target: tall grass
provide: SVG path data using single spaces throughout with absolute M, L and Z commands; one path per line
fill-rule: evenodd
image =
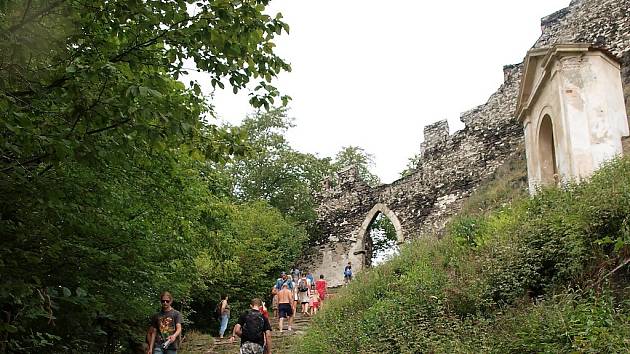
M 630 257 L 630 158 L 624 158 L 610 163 L 593 176 L 591 181 L 542 191 L 534 198 L 527 198 L 519 190 L 510 192 L 522 177 L 515 171 L 479 190 L 463 213 L 453 219 L 444 238 L 416 240 L 402 249 L 400 255 L 389 262 L 363 273 L 319 314 L 295 351 L 299 353 L 453 353 L 486 352 L 502 353 L 563 352 L 582 352 L 605 353 L 630 351 L 630 274 L 627 265 L 619 267 Z

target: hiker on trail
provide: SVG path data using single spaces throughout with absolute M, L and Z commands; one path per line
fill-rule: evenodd
M 319 294 L 317 291 L 313 291 L 310 297 L 310 315 L 312 316 L 316 314 L 319 308 L 320 303 L 320 299 Z
M 234 327 L 232 336 L 230 338 L 230 342 L 234 341 L 236 336 L 241 337 L 240 354 L 271 354 L 271 327 L 270 323 L 259 310 L 262 306 L 262 301 L 258 298 L 251 299 L 250 309 L 241 315 L 237 323 Z
M 301 313 L 304 315 L 308 315 L 308 310 L 311 292 L 308 280 L 304 275 L 298 282 L 297 288 L 298 300 L 301 304 Z
M 281 290 L 283 285 L 287 283 L 289 290 L 292 290 L 294 286 L 291 277 L 287 276 L 286 272 L 281 272 L 281 277 L 277 279 L 275 286 L 278 291 L 280 291 Z
M 299 301 L 299 295 L 298 291 L 297 286 L 294 286 L 292 290 L 293 298 L 294 301 L 292 303 L 292 309 L 294 316 L 297 312 L 297 305 Z M 297 278 L 293 277 L 293 283 L 296 284 L 299 280 L 299 278 Z
M 148 349 L 146 354 L 176 354 L 178 347 L 178 336 L 180 336 L 182 329 L 182 318 L 180 313 L 171 307 L 173 297 L 169 292 L 165 291 L 160 294 L 161 310 L 151 317 L 151 325 L 147 333 Z
M 299 269 L 298 268 L 294 268 L 292 271 L 293 280 L 296 281 L 301 277 L 301 273 Z
M 351 262 L 348 262 L 344 269 L 344 280 L 346 286 L 352 279 L 352 269 Z
M 315 280 L 313 275 L 312 272 L 308 271 L 306 275 L 306 277 L 309 282 L 309 286 L 313 291 L 315 288 Z
M 322 274 L 321 274 L 315 284 L 316 290 L 319 295 L 320 300 L 322 303 L 325 299 L 327 295 L 327 283 L 324 279 L 324 275 Z
M 279 324 L 279 331 L 282 332 L 283 330 L 283 322 L 285 318 L 288 318 L 288 330 L 291 331 L 292 329 L 293 313 L 292 308 L 293 296 L 292 292 L 288 289 L 288 285 L 284 284 L 278 294 L 278 298 Z
M 224 334 L 227 328 L 229 320 L 230 314 L 230 306 L 228 303 L 228 296 L 224 294 L 221 298 L 220 307 L 220 324 L 219 335 L 222 340 L 224 338 Z

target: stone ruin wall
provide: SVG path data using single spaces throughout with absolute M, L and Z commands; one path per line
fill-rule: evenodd
M 396 215 L 402 227 L 403 235 L 406 239 L 423 235 L 440 233 L 449 218 L 459 211 L 463 202 L 483 180 L 487 178 L 511 156 L 523 150 L 523 129 L 514 116 L 521 76 L 522 64 L 504 66 L 504 82 L 486 103 L 460 115 L 465 128 L 450 136 L 447 121 L 440 121 L 424 128 L 424 140 L 420 148 L 421 160 L 413 173 L 390 184 L 371 188 L 358 177 L 356 169 L 349 168 L 338 174 L 336 187 L 330 185 L 319 195 L 318 222 L 318 236 L 301 262 L 301 268 L 325 275 L 331 285 L 340 285 L 344 265 L 351 260 L 356 273 L 370 262 L 364 257 L 372 252 L 361 227 L 374 205 L 384 205 Z M 538 47 L 567 42 L 587 42 L 607 49 L 621 60 L 626 105 L 630 108 L 630 0 L 574 0 L 568 7 L 541 19 L 542 34 L 533 47 Z M 626 151 L 630 151 L 630 139 L 625 140 Z

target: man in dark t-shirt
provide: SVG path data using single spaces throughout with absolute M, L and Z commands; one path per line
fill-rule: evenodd
M 232 343 L 237 335 L 241 338 L 241 354 L 271 354 L 271 326 L 268 320 L 264 317 L 260 311 L 263 302 L 258 298 L 253 298 L 250 305 L 251 309 L 240 316 L 238 321 L 234 328 L 230 340 Z
M 163 292 L 160 296 L 161 306 L 161 310 L 151 318 L 151 325 L 147 334 L 148 347 L 147 354 L 176 354 L 178 347 L 178 336 L 180 336 L 182 329 L 182 318 L 180 313 L 171 307 L 173 298 L 169 292 Z

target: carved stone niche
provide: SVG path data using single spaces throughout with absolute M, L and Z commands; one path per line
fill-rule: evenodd
M 603 50 L 594 48 L 587 44 L 558 44 L 551 47 L 530 50 L 524 61 L 524 73 L 521 82 L 516 112 L 516 116 L 523 125 L 526 150 L 529 188 L 530 194 L 535 194 L 540 186 L 557 184 L 571 180 L 578 182 L 588 177 L 606 161 L 623 153 L 622 137 L 629 135 L 629 131 L 623 95 L 619 61 L 615 56 Z

